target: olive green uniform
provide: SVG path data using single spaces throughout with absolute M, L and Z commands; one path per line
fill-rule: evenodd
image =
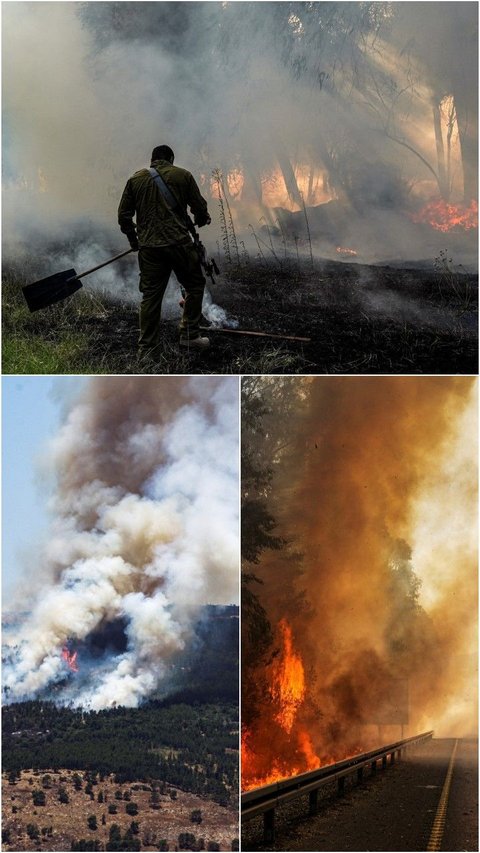
M 192 340 L 200 335 L 199 327 L 205 282 L 198 255 L 186 227 L 180 217 L 173 213 L 147 169 L 142 169 L 134 174 L 127 182 L 118 208 L 118 221 L 121 229 L 130 239 L 135 236 L 134 215 L 136 219 L 136 232 L 139 248 L 140 288 L 141 293 L 139 350 L 140 354 L 151 354 L 161 342 L 160 327 L 161 305 L 172 269 L 186 293 L 183 315 L 180 327 L 181 338 Z M 171 164 L 166 160 L 154 160 L 151 164 L 159 173 L 175 197 L 182 211 L 186 212 L 188 204 L 193 214 L 196 225 L 201 226 L 208 222 L 207 202 L 201 195 L 193 176 L 187 171 Z

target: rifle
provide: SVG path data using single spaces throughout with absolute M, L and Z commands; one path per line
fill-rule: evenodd
M 199 236 L 196 230 L 193 222 L 187 213 L 187 226 L 193 240 L 201 265 L 204 270 L 207 277 L 209 277 L 213 285 L 215 284 L 214 274 L 218 275 L 221 274 L 214 258 L 208 259 L 206 249 Z

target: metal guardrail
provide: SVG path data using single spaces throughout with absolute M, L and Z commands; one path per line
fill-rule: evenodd
M 381 760 L 383 769 L 402 757 L 402 753 L 409 747 L 432 738 L 433 730 L 422 734 L 404 739 L 380 748 L 353 757 L 346 760 L 248 791 L 241 795 L 241 820 L 249 820 L 263 814 L 264 824 L 264 841 L 269 844 L 275 840 L 275 812 L 277 807 L 306 794 L 309 794 L 309 814 L 314 816 L 318 807 L 318 791 L 321 786 L 336 780 L 339 796 L 344 793 L 346 777 L 356 772 L 358 784 L 362 781 L 364 768 L 370 765 L 372 774 L 377 772 L 377 763 Z

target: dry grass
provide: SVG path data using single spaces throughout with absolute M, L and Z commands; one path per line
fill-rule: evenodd
M 177 849 L 179 833 L 190 832 L 205 840 L 205 849 L 210 841 L 216 841 L 222 850 L 231 850 L 232 839 L 238 838 L 238 813 L 234 809 L 222 807 L 216 803 L 176 789 L 176 799 L 171 799 L 169 793 L 173 786 L 168 786 L 164 795 L 160 795 L 160 810 L 155 810 L 150 807 L 151 788 L 143 783 L 118 785 L 111 776 L 93 786 L 94 801 L 85 791 L 85 780 L 81 791 L 76 791 L 73 782 L 74 771 L 68 770 L 35 772 L 28 770 L 21 772 L 20 780 L 12 786 L 5 775 L 2 780 L 3 830 L 10 830 L 11 842 L 3 844 L 3 851 L 27 851 L 31 850 L 70 851 L 72 840 L 96 838 L 105 846 L 110 828 L 115 823 L 125 832 L 133 821 L 138 821 L 142 850 L 157 850 L 160 839 L 166 839 L 170 850 Z M 129 792 L 132 801 L 138 804 L 138 815 L 132 817 L 125 812 L 127 801 L 115 799 L 115 791 Z M 52 834 L 33 842 L 28 836 L 25 829 L 29 823 L 37 824 L 39 830 L 52 828 Z M 33 806 L 32 790 L 39 789 L 45 790 L 46 806 Z M 191 811 L 201 809 L 203 819 L 200 825 L 190 822 Z M 66 789 L 70 800 L 68 804 L 58 802 L 58 790 L 62 786 Z M 87 820 L 90 815 L 96 815 L 98 830 L 88 830 Z M 42 778 L 48 772 L 52 775 L 51 787 L 46 790 L 42 788 Z M 117 814 L 108 814 L 108 807 L 111 803 L 118 806 Z M 98 804 L 98 794 L 102 790 L 105 800 Z M 85 774 L 78 770 L 78 774 L 83 780 Z M 101 825 L 103 814 L 107 823 Z

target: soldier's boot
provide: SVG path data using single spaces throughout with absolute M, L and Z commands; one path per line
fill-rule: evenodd
M 203 350 L 210 346 L 210 341 L 208 337 L 202 337 L 200 336 L 192 339 L 184 338 L 180 338 L 179 343 L 180 347 L 185 347 L 190 349 L 194 349 Z

